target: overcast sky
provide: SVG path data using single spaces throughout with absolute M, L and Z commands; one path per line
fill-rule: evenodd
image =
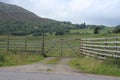
M 120 24 L 120 0 L 0 0 L 0 1 L 9 3 L 14 4 L 15 4 L 24 8 L 35 13 L 36 14 L 41 17 L 53 19 L 61 21 L 71 21 L 73 23 L 82 23 L 86 22 L 88 24 L 100 24 L 114 26 Z

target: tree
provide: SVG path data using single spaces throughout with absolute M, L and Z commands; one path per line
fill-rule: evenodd
M 120 25 L 118 25 L 118 27 L 117 25 L 113 31 L 113 33 L 120 33 Z
M 76 30 L 77 29 L 82 29 L 87 28 L 86 23 L 81 23 L 83 24 L 74 24 Z
M 98 27 L 97 26 L 94 30 L 94 34 L 99 34 L 99 32 L 100 28 Z
M 64 32 L 62 31 L 56 31 L 55 35 L 57 36 L 60 35 L 64 35 Z

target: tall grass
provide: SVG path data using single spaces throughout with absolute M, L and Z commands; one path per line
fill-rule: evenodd
M 89 73 L 100 74 L 105 75 L 116 76 L 120 76 L 120 67 L 116 66 L 115 64 L 113 65 L 112 61 L 110 64 L 108 61 L 104 61 L 92 58 L 88 57 L 79 57 L 81 58 L 76 58 L 69 62 L 69 63 L 72 67 L 77 69 L 78 70 L 82 72 Z
M 6 53 L 7 52 L 1 52 L 0 55 L 0 66 L 6 66 L 19 65 L 27 64 L 32 63 L 39 61 L 43 59 L 43 57 L 38 54 L 28 53 L 20 53 L 20 52 L 15 54 L 15 53 L 10 52 Z

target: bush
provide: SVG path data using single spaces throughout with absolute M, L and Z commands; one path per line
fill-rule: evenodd
M 57 36 L 60 35 L 64 35 L 64 32 L 62 31 L 56 31 L 55 35 Z
M 5 55 L 0 54 L 0 62 L 5 62 L 6 58 L 5 60 Z
M 94 34 L 99 34 L 99 32 L 100 28 L 98 27 L 97 26 L 94 30 Z
M 113 33 L 120 33 L 120 25 L 118 25 L 118 27 L 117 25 L 113 31 Z

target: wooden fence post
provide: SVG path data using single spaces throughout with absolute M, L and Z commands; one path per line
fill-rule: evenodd
M 63 39 L 61 37 L 61 58 L 63 55 Z
M 105 43 L 106 41 L 105 45 L 108 45 L 107 40 L 107 38 L 105 38 Z
M 9 46 L 10 40 L 10 36 L 8 34 L 7 39 L 7 53 L 9 50 L 9 48 L 10 44 Z
M 80 37 L 80 54 L 82 54 L 82 39 Z
M 47 55 L 45 53 L 45 41 L 44 32 L 42 35 L 42 43 L 41 50 L 41 54 L 43 57 L 47 57 Z
M 116 38 L 115 38 L 115 42 L 116 50 L 118 50 L 118 46 L 117 48 L 118 45 L 117 43 L 118 39 Z
M 27 37 L 25 37 L 25 51 L 27 51 Z

